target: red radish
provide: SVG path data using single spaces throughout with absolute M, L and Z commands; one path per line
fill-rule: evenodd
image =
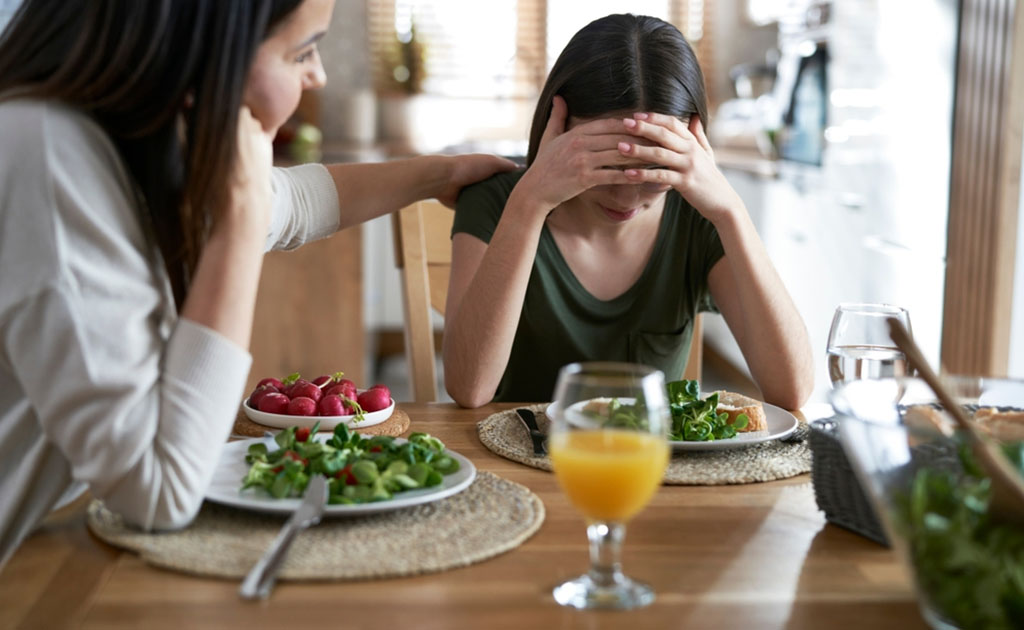
M 382 384 L 376 384 L 370 388 L 368 389 L 380 389 L 384 391 L 389 398 L 390 398 L 391 394 L 390 390 L 386 385 Z
M 272 377 L 268 377 L 261 380 L 257 383 L 256 389 L 269 385 L 274 386 L 279 393 L 284 389 L 283 383 L 278 379 Z
M 315 385 L 322 388 L 324 385 L 332 380 L 332 377 L 329 375 L 323 375 L 316 378 L 311 382 Z
M 278 389 L 272 385 L 267 385 L 258 387 L 253 391 L 248 399 L 249 408 L 258 409 L 260 400 L 265 396 L 272 393 L 280 393 Z
M 336 395 L 325 395 L 318 403 L 319 416 L 333 416 L 348 415 L 342 399 Z
M 358 404 L 362 407 L 365 412 L 370 412 L 382 410 L 388 408 L 391 403 L 390 397 L 386 388 L 372 388 L 360 394 L 357 399 Z
M 259 403 L 259 410 L 267 413 L 286 414 L 290 403 L 289 399 L 285 394 L 279 393 L 271 393 L 262 397 Z
M 317 407 L 317 403 L 310 398 L 301 396 L 292 399 L 288 405 L 286 414 L 296 416 L 311 416 L 316 414 Z
M 297 427 L 295 434 L 295 440 L 299 442 L 306 442 L 310 439 L 311 429 L 308 427 Z
M 283 393 L 291 398 L 295 398 L 297 396 L 292 392 L 297 388 L 306 385 L 312 385 L 311 381 L 304 379 L 299 378 L 294 381 L 286 385 L 282 392 Z
M 345 415 L 351 415 L 355 414 L 360 411 L 360 408 L 357 408 L 358 404 L 355 396 L 349 398 L 341 397 L 344 402 Z
M 355 400 L 357 396 L 357 390 L 355 384 L 347 380 L 347 379 L 336 385 L 330 386 L 325 393 L 327 395 L 340 395 L 345 398 Z
M 323 394 L 319 387 L 312 383 L 304 380 L 299 380 L 290 388 L 287 394 L 290 398 L 294 399 L 302 397 L 309 398 L 316 402 L 320 400 Z

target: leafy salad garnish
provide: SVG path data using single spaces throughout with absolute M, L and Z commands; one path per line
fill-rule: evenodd
M 717 391 L 701 401 L 698 380 L 684 380 L 668 382 L 666 386 L 672 418 L 672 426 L 670 430 L 670 440 L 705 441 L 728 439 L 735 437 L 738 431 L 746 428 L 750 418 L 745 414 L 739 414 L 733 422 L 729 423 L 729 413 L 717 411 L 719 396 Z
M 1016 524 L 998 521 L 989 514 L 991 483 L 966 445 L 960 445 L 959 452 L 964 474 L 941 467 L 923 467 L 917 470 L 907 491 L 894 495 L 895 526 L 907 542 L 918 583 L 929 601 L 941 615 L 962 628 L 1024 628 L 1024 531 Z M 1005 453 L 1019 473 L 1024 477 L 1024 442 L 1003 445 Z
M 458 461 L 445 452 L 445 445 L 438 439 L 425 433 L 412 433 L 406 442 L 399 444 L 391 436 L 375 436 L 367 438 L 350 431 L 344 423 L 336 425 L 333 436 L 322 442 L 313 439 L 319 426 L 318 422 L 312 429 L 291 427 L 276 434 L 274 440 L 279 449 L 271 451 L 265 442 L 250 444 L 245 459 L 250 468 L 242 482 L 242 490 L 253 487 L 261 488 L 274 498 L 302 497 L 312 475 L 323 475 L 328 478 L 329 504 L 355 504 L 386 500 L 403 491 L 440 485 L 444 476 L 457 472 L 460 467 Z
M 718 393 L 714 393 L 701 400 L 698 380 L 683 380 L 668 382 L 666 386 L 672 421 L 668 439 L 675 441 L 708 441 L 734 438 L 738 431 L 746 428 L 750 418 L 745 414 L 739 414 L 733 423 L 729 423 L 729 413 L 717 411 L 719 399 Z M 625 403 L 615 398 L 605 403 L 585 406 L 582 412 L 593 418 L 600 419 L 604 427 L 642 428 L 646 420 L 646 403 L 640 392 L 633 403 Z

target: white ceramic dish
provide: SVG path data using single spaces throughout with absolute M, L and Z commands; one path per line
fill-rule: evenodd
M 249 469 L 245 456 L 251 443 L 265 442 L 272 451 L 279 448 L 272 438 L 254 438 L 227 443 L 223 449 L 210 486 L 205 496 L 209 501 L 230 506 L 259 512 L 289 514 L 295 511 L 301 502 L 301 498 L 275 499 L 256 487 L 240 491 L 243 480 Z M 354 516 L 388 511 L 435 501 L 457 494 L 470 485 L 476 476 L 476 468 L 470 460 L 460 454 L 447 450 L 447 454 L 459 462 L 460 468 L 457 472 L 444 476 L 442 484 L 434 487 L 402 492 L 392 499 L 385 501 L 351 505 L 326 505 L 325 516 Z M 316 439 L 326 441 L 331 435 L 317 434 Z M 396 443 L 404 443 L 406 439 L 396 438 Z
M 681 451 L 694 451 L 725 450 L 741 448 L 773 440 L 785 438 L 795 431 L 799 424 L 797 418 L 787 411 L 779 407 L 766 403 L 762 403 L 765 410 L 767 428 L 761 431 L 743 432 L 738 433 L 736 437 L 722 440 L 702 441 L 680 441 L 670 440 L 669 443 L 673 449 Z M 545 413 L 550 419 L 554 402 L 545 409 Z M 621 398 L 622 402 L 631 403 L 633 399 Z
M 252 421 L 266 426 L 283 429 L 293 426 L 312 428 L 316 422 L 320 422 L 319 431 L 332 431 L 339 423 L 343 423 L 350 428 L 359 429 L 382 423 L 392 416 L 395 406 L 395 402 L 392 398 L 390 406 L 382 410 L 364 413 L 364 420 L 355 423 L 355 415 L 333 416 L 296 416 L 264 412 L 250 407 L 246 398 L 241 405 L 246 416 Z

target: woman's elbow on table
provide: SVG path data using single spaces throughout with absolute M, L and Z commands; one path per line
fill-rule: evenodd
M 467 408 L 476 408 L 484 405 L 488 403 L 493 399 L 494 391 L 487 392 L 484 388 L 476 386 L 460 386 L 459 384 L 446 381 L 446 389 L 449 395 L 460 407 Z
M 762 385 L 762 390 L 764 401 L 788 410 L 795 410 L 801 408 L 807 401 L 812 393 L 814 385 L 812 373 L 797 374 L 792 378 L 774 387 Z
M 92 487 L 93 494 L 102 499 L 108 508 L 124 517 L 126 521 L 146 530 L 162 530 L 179 529 L 190 524 L 199 512 L 213 473 L 213 466 L 203 465 L 197 461 L 210 456 L 198 457 L 178 452 L 176 457 L 156 457 L 151 453 L 125 474 L 111 487 Z M 216 462 L 218 457 L 214 454 L 211 461 Z
M 118 513 L 127 521 L 145 530 L 174 530 L 186 527 L 195 519 L 203 502 L 203 493 L 176 492 L 163 489 L 154 496 L 148 497 L 140 496 L 135 498 L 112 496 L 102 498 L 108 508 Z

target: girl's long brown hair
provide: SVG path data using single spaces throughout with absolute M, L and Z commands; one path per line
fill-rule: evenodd
M 209 229 L 224 201 L 227 182 L 235 161 L 237 120 L 247 75 L 260 42 L 303 0 L 25 0 L 0 39 L 0 94 L 59 100 L 90 115 L 108 133 L 133 178 L 140 209 L 151 219 L 152 231 L 168 271 L 177 304 L 181 305 Z
M 569 115 L 584 118 L 631 111 L 648 111 L 680 117 L 698 114 L 706 127 L 708 122 L 705 80 L 692 48 L 676 27 L 658 18 L 628 14 L 614 14 L 595 20 L 576 33 L 556 60 L 539 97 L 532 124 L 526 165 L 532 164 L 551 113 L 554 96 L 559 95 L 565 99 Z

